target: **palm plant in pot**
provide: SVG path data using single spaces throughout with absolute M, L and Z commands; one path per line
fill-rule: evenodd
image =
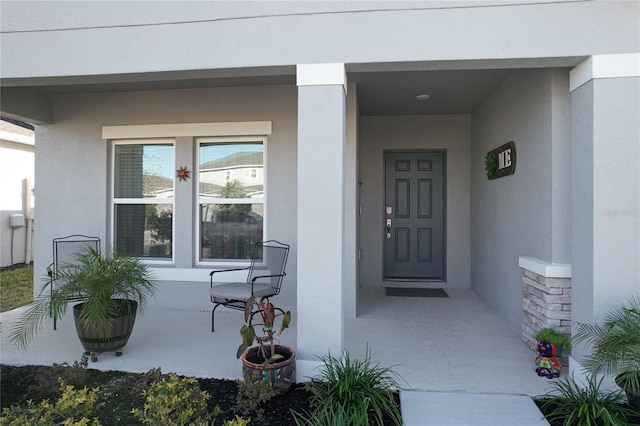
M 259 381 L 269 383 L 272 387 L 275 394 L 280 395 L 286 393 L 295 382 L 296 371 L 295 366 L 296 353 L 294 349 L 287 346 L 276 344 L 277 338 L 289 325 L 291 321 L 291 315 L 290 311 L 285 312 L 281 309 L 276 307 L 267 300 L 256 301 L 252 296 L 245 304 L 245 322 L 240 331 L 242 342 L 239 346 L 236 357 L 242 359 L 243 367 L 243 375 L 247 381 L 257 382 Z M 262 322 L 255 325 L 251 324 L 254 314 L 259 314 Z M 281 318 L 281 324 L 278 332 L 274 329 L 277 316 Z M 255 327 L 261 327 L 262 335 L 256 334 Z M 251 346 L 255 342 L 256 346 Z
M 156 284 L 152 281 L 147 267 L 137 258 L 114 253 L 110 256 L 103 256 L 98 250 L 92 249 L 76 255 L 76 263 L 66 264 L 56 270 L 56 281 L 62 283 L 50 295 L 47 290 L 51 282 L 47 281 L 34 301 L 26 310 L 11 330 L 11 340 L 25 349 L 39 328 L 52 316 L 59 318 L 65 314 L 70 302 L 75 301 L 81 302 L 73 306 L 74 317 L 77 331 L 87 355 L 91 354 L 92 362 L 97 360 L 97 353 L 115 351 L 117 356 L 122 354 L 121 349 L 126 345 L 135 321 L 136 313 L 143 311 L 150 298 L 155 294 Z
M 628 303 L 612 308 L 605 317 L 603 325 L 577 323 L 577 332 L 574 338 L 574 342 L 584 342 L 588 345 L 592 344 L 592 354 L 585 358 L 584 367 L 593 373 L 602 373 L 615 376 L 616 383 L 625 391 L 630 404 L 636 409 L 640 411 L 640 296 L 629 297 Z

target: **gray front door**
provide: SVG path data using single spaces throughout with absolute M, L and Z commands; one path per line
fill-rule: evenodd
M 386 151 L 385 156 L 385 185 L 384 228 L 385 252 L 384 267 L 385 279 L 396 280 L 444 280 L 445 214 L 445 153 L 441 151 Z

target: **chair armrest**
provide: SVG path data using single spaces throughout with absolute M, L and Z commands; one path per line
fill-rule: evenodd
M 286 276 L 286 273 L 281 273 L 283 274 L 264 275 L 260 276 L 256 276 L 252 278 L 251 283 L 253 284 L 257 279 L 262 278 L 282 277 Z
M 233 271 L 248 270 L 249 268 L 250 267 L 245 267 L 243 268 L 237 268 L 221 270 L 214 270 L 210 272 L 210 276 L 212 276 L 216 273 L 229 272 Z
M 215 273 L 229 272 L 236 271 L 248 270 L 250 268 L 248 265 L 247 267 L 241 268 L 236 268 L 221 270 L 214 270 L 210 272 L 210 287 L 213 287 L 214 282 L 213 281 L 213 277 Z
M 286 274 L 284 271 L 282 274 L 264 275 L 260 276 L 256 276 L 252 278 L 251 283 L 251 291 L 253 295 L 253 287 L 256 280 L 262 278 L 282 277 L 286 276 Z M 277 287 L 271 287 L 275 289 Z

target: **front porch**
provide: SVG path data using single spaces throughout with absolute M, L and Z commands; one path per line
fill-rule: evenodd
M 385 297 L 381 288 L 368 289 L 360 296 L 359 318 L 346 319 L 345 346 L 353 357 L 362 357 L 368 344 L 374 361 L 385 367 L 392 367 L 406 382 L 401 383 L 404 389 L 435 391 L 539 395 L 547 391 L 550 381 L 537 377 L 534 371 L 535 353 L 522 342 L 519 335 L 494 314 L 484 302 L 470 290 L 447 289 L 450 298 Z M 90 363 L 90 368 L 142 372 L 158 367 L 167 372 L 204 377 L 236 379 L 240 377 L 242 363 L 235 358 L 242 315 L 239 311 L 220 311 L 216 313 L 216 333 L 210 333 L 210 312 L 199 311 L 150 309 L 139 319 L 121 358 L 109 353 L 102 354 L 97 363 Z M 1 363 L 11 365 L 71 363 L 81 357 L 82 347 L 78 339 L 70 312 L 59 322 L 57 332 L 48 325 L 37 334 L 28 351 L 23 353 L 8 341 L 10 326 L 22 309 L 1 313 L 2 352 Z M 283 344 L 296 346 L 295 312 L 292 329 L 280 336 Z

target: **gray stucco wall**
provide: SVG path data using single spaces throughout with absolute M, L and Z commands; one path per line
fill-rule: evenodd
M 591 323 L 594 319 L 593 310 L 594 303 L 593 282 L 593 194 L 594 183 L 593 164 L 594 158 L 593 135 L 593 82 L 589 82 L 571 93 L 572 118 L 572 246 L 572 316 L 574 320 Z M 572 350 L 572 357 L 580 358 L 582 346 L 576 345 Z
M 106 178 L 107 158 L 106 144 L 101 140 L 101 128 L 99 124 L 87 122 L 79 117 L 86 112 L 76 97 L 71 97 L 76 99 L 69 99 L 70 105 L 80 107 L 70 114 L 60 113 L 61 124 L 57 126 L 43 126 L 38 128 L 38 142 L 35 146 L 36 152 L 35 178 L 38 183 L 36 190 L 37 203 L 40 209 L 36 209 L 35 218 L 36 229 L 34 243 L 34 280 L 35 292 L 39 290 L 39 280 L 46 280 L 46 268 L 53 261 L 52 246 L 53 238 L 76 234 L 100 237 L 105 243 L 107 182 Z
M 360 267 L 359 285 L 365 287 L 383 287 L 383 269 L 384 189 L 384 150 L 425 149 L 446 150 L 446 197 L 447 201 L 446 212 L 447 263 L 446 272 L 446 287 L 469 288 L 470 254 L 470 117 L 466 115 L 439 115 L 429 116 L 360 117 L 360 201 L 362 208 L 360 219 L 360 233 L 359 248 L 363 251 Z
M 593 79 L 572 92 L 572 158 L 574 173 L 572 184 L 573 192 L 573 212 L 572 259 L 573 269 L 572 290 L 573 320 L 587 323 L 600 322 L 613 305 L 621 303 L 631 294 L 640 294 L 640 213 L 640 81 L 640 77 Z M 572 350 L 572 356 L 579 360 L 585 354 L 581 345 Z
M 601 321 L 612 303 L 618 303 L 628 297 L 630 293 L 640 294 L 640 77 L 599 79 L 595 80 L 593 89 L 596 102 L 594 109 L 594 137 L 593 142 L 594 158 L 593 162 L 594 178 L 593 196 L 594 220 L 593 236 L 595 245 L 594 258 L 594 299 L 595 321 Z
M 108 144 L 101 138 L 102 126 L 113 125 L 254 121 L 273 121 L 273 132 L 267 143 L 267 237 L 292 244 L 292 251 L 287 270 L 289 277 L 296 277 L 296 180 L 291 178 L 297 174 L 296 118 L 297 92 L 294 86 L 257 87 L 137 92 L 102 94 L 57 96 L 54 100 L 55 124 L 39 127 L 38 134 L 36 174 L 39 208 L 36 213 L 36 221 L 39 225 L 35 245 L 35 276 L 43 275 L 52 258 L 51 240 L 55 237 L 78 233 L 101 237 L 105 248 L 111 243 L 107 230 L 108 222 Z M 158 295 L 157 305 L 210 309 L 207 295 L 209 268 L 203 268 L 203 283 L 177 284 L 172 290 Z M 290 285 L 283 288 L 283 302 L 290 306 L 295 306 L 295 279 L 288 278 Z M 175 251 L 192 251 L 191 238 L 176 239 Z M 179 146 L 177 158 L 185 158 Z M 184 301 L 182 305 L 176 303 L 175 295 Z
M 80 76 L 88 82 L 95 75 L 112 74 L 115 82 L 122 77 L 117 74 L 279 66 L 307 63 L 356 63 L 423 61 L 449 61 L 483 59 L 543 58 L 638 51 L 638 2 L 521 2 L 517 1 L 459 2 L 452 7 L 441 2 L 416 1 L 400 2 L 178 2 L 35 2 L 4 1 L 0 5 L 2 9 L 2 78 L 62 76 Z
M 518 256 L 532 256 L 548 262 L 566 261 L 571 232 L 569 227 L 553 226 L 554 223 L 566 223 L 568 202 L 570 198 L 569 174 L 564 170 L 571 167 L 569 162 L 554 166 L 556 151 L 566 160 L 570 122 L 568 115 L 568 71 L 552 70 L 520 70 L 515 72 L 481 104 L 472 115 L 471 158 L 471 288 L 479 295 L 514 329 L 520 330 L 522 318 L 522 272 L 518 265 Z M 487 152 L 509 141 L 515 141 L 517 156 L 516 174 L 489 181 L 484 168 L 484 158 Z

